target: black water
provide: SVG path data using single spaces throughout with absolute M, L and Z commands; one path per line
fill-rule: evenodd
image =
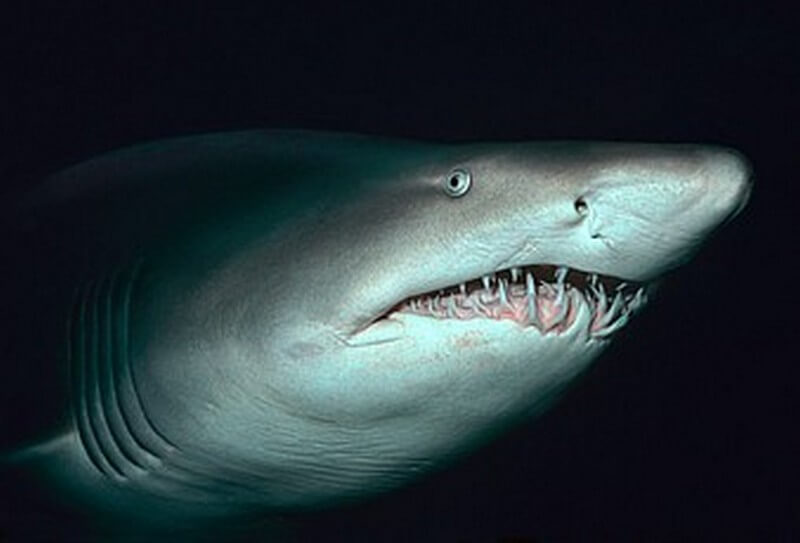
M 665 288 L 649 309 L 555 411 L 449 470 L 402 492 L 371 503 L 301 519 L 299 537 L 304 540 L 487 541 L 797 540 L 797 421 L 796 240 L 798 88 L 797 46 L 791 13 L 757 3 L 745 10 L 675 2 L 623 10 L 601 2 L 592 8 L 533 8 L 515 13 L 488 6 L 479 12 L 459 3 L 450 10 L 347 9 L 341 6 L 253 3 L 248 9 L 163 6 L 99 9 L 72 3 L 0 8 L 0 181 L 0 196 L 34 183 L 43 175 L 103 151 L 139 141 L 191 133 L 257 127 L 304 127 L 448 140 L 537 139 L 591 139 L 717 142 L 738 148 L 752 160 L 758 180 L 750 207 Z M 23 518 L 52 523 L 53 538 L 62 540 L 72 528 L 17 482 L 3 486 L 0 541 L 11 540 Z

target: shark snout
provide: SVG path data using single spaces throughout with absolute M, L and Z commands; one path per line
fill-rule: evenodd
M 734 150 L 725 148 L 709 150 L 704 169 L 705 174 L 701 180 L 705 203 L 712 216 L 711 221 L 718 224 L 725 223 L 735 216 L 746 206 L 752 190 L 753 182 L 752 167 L 749 161 L 740 153 Z
M 684 263 L 697 251 L 707 237 L 741 211 L 746 204 L 752 189 L 752 169 L 748 160 L 735 150 L 714 146 L 687 145 L 675 147 L 653 148 L 639 157 L 629 154 L 623 163 L 614 163 L 610 175 L 602 176 L 582 202 L 583 218 L 577 229 L 585 238 L 580 250 L 594 256 L 585 265 L 612 275 L 637 280 L 647 280 Z

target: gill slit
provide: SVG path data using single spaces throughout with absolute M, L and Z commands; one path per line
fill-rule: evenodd
M 81 446 L 97 471 L 110 478 L 121 481 L 161 463 L 164 456 L 177 449 L 155 426 L 143 407 L 140 394 L 131 369 L 131 311 L 133 290 L 141 265 L 139 261 L 128 273 L 118 270 L 110 274 L 88 282 L 81 288 L 76 289 L 76 296 L 67 326 L 67 356 L 71 379 L 73 420 Z

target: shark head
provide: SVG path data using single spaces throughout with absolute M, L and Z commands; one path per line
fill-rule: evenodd
M 277 508 L 316 505 L 388 490 L 471 450 L 512 424 L 543 410 L 589 365 L 647 302 L 649 286 L 665 273 L 688 260 L 708 236 L 745 206 L 751 185 L 748 163 L 734 151 L 708 146 L 605 143 L 546 143 L 538 144 L 400 145 L 388 152 L 359 149 L 349 154 L 347 167 L 325 168 L 292 199 L 306 209 L 230 256 L 198 290 L 190 314 L 205 314 L 214 307 L 215 333 L 205 330 L 186 372 L 143 370 L 139 380 L 153 382 L 149 400 L 156 425 L 174 440 L 223 465 L 246 467 L 248 481 L 256 473 L 265 480 L 258 499 Z M 159 408 L 159 397 L 184 398 Z M 197 351 L 210 362 L 197 364 Z
M 48 273 L 32 274 L 20 258 L 15 281 L 32 283 L 24 292 L 31 323 L 48 316 L 31 347 L 70 363 L 71 427 L 57 443 L 65 456 L 50 463 L 59 485 L 70 484 L 95 507 L 170 522 L 175 508 L 192 516 L 257 509 L 314 507 L 385 492 L 474 449 L 505 428 L 544 410 L 603 350 L 645 306 L 652 283 L 690 258 L 710 234 L 744 207 L 751 188 L 749 165 L 736 151 L 709 146 L 594 143 L 432 144 L 308 132 L 254 132 L 193 137 L 142 146 L 95 159 L 65 172 L 35 199 L 47 203 L 36 218 L 49 243 L 24 242 L 25 249 L 46 248 Z M 29 301 L 37 294 L 47 310 Z M 56 445 L 31 449 L 49 454 Z M 62 318 L 69 322 L 66 346 Z

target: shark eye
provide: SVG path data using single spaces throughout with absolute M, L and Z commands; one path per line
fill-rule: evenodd
M 574 207 L 576 211 L 579 215 L 584 216 L 588 213 L 588 205 L 583 197 L 578 197 L 574 203 Z
M 461 169 L 455 169 L 449 173 L 444 182 L 444 192 L 449 196 L 453 198 L 461 197 L 468 192 L 471 186 L 471 175 L 467 170 Z

